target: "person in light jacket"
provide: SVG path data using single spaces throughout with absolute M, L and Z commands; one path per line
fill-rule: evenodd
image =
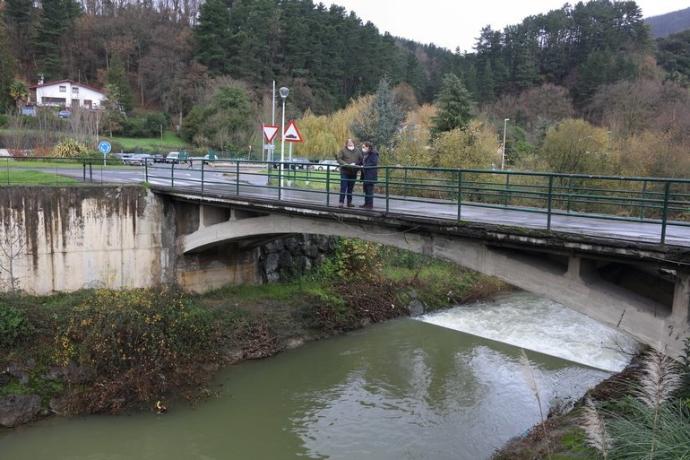
M 374 188 L 378 178 L 378 169 L 379 155 L 371 142 L 364 142 L 362 146 L 362 171 L 361 176 L 365 196 L 364 203 L 360 208 L 369 209 L 373 209 L 374 192 Z
M 356 148 L 354 141 L 348 138 L 344 147 L 336 156 L 336 160 L 340 166 L 340 172 L 341 178 L 340 185 L 339 206 L 344 208 L 346 199 L 348 207 L 355 207 L 352 203 L 352 197 L 358 170 L 362 162 L 362 152 Z

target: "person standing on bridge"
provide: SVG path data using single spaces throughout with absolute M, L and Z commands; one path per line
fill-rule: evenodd
M 360 208 L 368 209 L 373 209 L 374 192 L 374 188 L 378 178 L 378 169 L 379 155 L 371 142 L 364 142 L 362 146 L 362 155 L 363 153 L 361 180 L 362 178 L 365 198 L 364 203 Z
M 352 203 L 352 197 L 359 167 L 362 163 L 362 154 L 360 150 L 356 148 L 354 141 L 351 139 L 347 139 L 345 146 L 337 155 L 336 159 L 340 167 L 340 172 L 341 178 L 340 185 L 339 206 L 344 208 L 346 199 L 348 207 L 355 207 Z

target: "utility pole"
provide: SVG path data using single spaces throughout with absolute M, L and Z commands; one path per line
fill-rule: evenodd
M 275 121 L 276 99 L 276 83 L 273 79 L 272 86 L 272 112 L 271 125 L 275 127 Z M 270 159 L 269 161 L 272 163 L 274 154 L 275 146 L 275 137 L 271 142 L 271 148 L 269 149 Z
M 502 149 L 502 153 L 501 170 L 504 170 L 505 164 L 505 157 L 506 139 L 506 135 L 507 123 L 510 119 L 505 117 L 504 121 L 503 140 Z

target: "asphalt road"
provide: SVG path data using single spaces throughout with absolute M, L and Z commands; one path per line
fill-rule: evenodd
M 659 243 L 661 226 L 657 224 L 611 220 L 592 215 L 587 217 L 552 215 L 551 228 L 558 231 L 642 242 Z M 531 228 L 546 228 L 547 215 L 512 209 L 493 209 L 473 206 L 471 202 L 462 202 L 461 220 L 477 222 L 499 224 Z M 388 208 L 391 213 L 452 219 L 457 219 L 457 203 L 446 202 L 439 200 L 426 200 L 417 202 L 405 201 L 391 197 Z M 239 195 L 278 199 L 278 187 L 266 188 L 267 178 L 259 169 L 243 168 L 240 172 Z M 206 167 L 204 171 L 204 188 L 206 192 L 235 196 L 238 190 L 233 167 L 229 167 L 220 172 Z M 145 181 L 144 167 L 112 169 L 98 167 L 93 170 L 93 181 L 105 183 L 139 183 Z M 201 170 L 190 169 L 185 165 L 176 165 L 174 173 L 174 187 L 189 192 L 201 191 Z M 285 188 L 281 192 L 281 201 L 327 205 L 327 196 L 325 191 L 290 190 Z M 690 228 L 671 224 L 667 226 L 666 244 L 690 247 Z M 172 186 L 170 165 L 158 164 L 149 168 L 149 182 L 153 185 Z M 354 209 L 348 212 L 385 212 L 385 200 L 378 197 L 375 201 L 373 211 Z M 83 174 L 82 169 L 63 169 L 60 174 L 81 179 Z M 355 187 L 355 202 L 360 205 L 363 201 L 361 184 Z M 330 206 L 337 206 L 338 196 L 333 191 L 330 195 Z

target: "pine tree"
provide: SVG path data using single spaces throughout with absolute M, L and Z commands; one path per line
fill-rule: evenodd
M 37 29 L 35 46 L 39 64 L 39 70 L 48 78 L 57 78 L 62 77 L 61 49 L 60 45 L 64 35 L 72 26 L 74 21 L 81 13 L 81 5 L 74 0 L 42 0 L 42 11 Z
M 395 138 L 404 118 L 404 114 L 396 102 L 394 94 L 390 87 L 390 83 L 386 79 L 382 79 L 379 83 L 377 91 L 373 100 L 370 105 L 352 125 L 352 130 L 354 135 L 361 140 L 373 142 L 376 147 L 383 148 L 389 148 L 393 146 Z
M 480 103 L 489 103 L 495 101 L 495 90 L 492 67 L 488 59 L 485 59 L 480 67 L 477 79 L 477 90 L 479 97 Z
M 199 16 L 198 25 L 195 30 L 196 48 L 197 49 L 196 56 L 197 60 L 208 68 L 209 73 L 213 75 L 219 75 L 226 72 L 229 59 L 227 45 L 229 33 L 230 21 L 230 12 L 225 0 L 207 0 L 201 6 Z
M 444 76 L 441 90 L 436 102 L 438 112 L 436 116 L 433 120 L 433 132 L 436 134 L 458 128 L 463 129 L 467 126 L 471 118 L 472 103 L 469 92 L 468 92 L 460 79 L 455 74 L 448 74 Z

